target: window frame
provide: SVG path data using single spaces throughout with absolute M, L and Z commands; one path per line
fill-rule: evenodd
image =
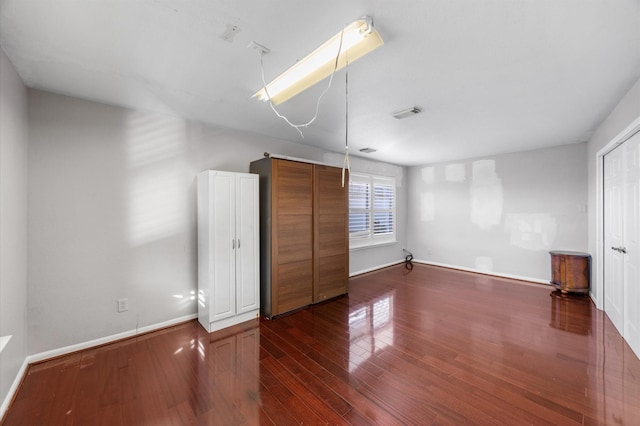
M 352 213 L 362 214 L 366 212 L 368 216 L 368 227 L 366 231 L 361 231 L 355 234 L 351 232 L 349 226 L 349 243 L 350 249 L 355 249 L 387 244 L 397 243 L 396 234 L 397 223 L 396 208 L 397 202 L 396 177 L 380 176 L 354 172 L 349 175 L 349 222 L 351 222 L 351 217 Z M 367 208 L 352 208 L 351 203 L 351 187 L 352 183 L 363 183 L 367 184 L 369 189 L 368 193 Z M 391 187 L 392 193 L 391 198 L 392 204 L 392 208 L 376 208 L 374 187 L 378 185 Z M 375 225 L 374 221 L 375 213 L 391 213 L 392 221 L 392 231 L 389 233 L 379 234 L 375 234 Z

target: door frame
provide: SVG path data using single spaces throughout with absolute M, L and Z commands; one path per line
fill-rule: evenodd
M 604 207 L 604 156 L 623 143 L 632 137 L 635 133 L 640 132 L 640 117 L 637 118 L 596 153 L 596 241 L 596 251 L 593 264 L 594 270 L 592 273 L 592 284 L 590 294 L 591 298 L 595 301 L 596 307 L 600 310 L 604 310 Z

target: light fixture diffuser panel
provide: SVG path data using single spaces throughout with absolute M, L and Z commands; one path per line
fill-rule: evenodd
M 282 103 L 321 81 L 336 71 L 346 66 L 347 62 L 351 63 L 380 46 L 384 43 L 380 35 L 371 25 L 370 20 L 366 19 L 361 19 L 353 22 L 318 48 L 277 77 L 254 95 L 259 99 L 266 101 L 270 98 L 272 103 L 277 105 Z M 342 47 L 339 45 L 342 38 Z M 337 61 L 336 56 L 340 51 Z

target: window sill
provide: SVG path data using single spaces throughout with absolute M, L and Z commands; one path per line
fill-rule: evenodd
M 377 248 L 385 246 L 388 246 L 397 244 L 397 240 L 392 240 L 394 241 L 373 242 L 360 245 L 356 245 L 354 246 L 350 244 L 349 250 L 352 251 L 363 250 L 361 249 Z

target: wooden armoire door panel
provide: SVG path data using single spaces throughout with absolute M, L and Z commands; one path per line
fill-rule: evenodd
M 348 277 L 345 279 L 348 274 L 344 261 L 344 255 L 321 257 L 317 265 L 318 271 L 318 276 L 315 288 L 315 302 L 321 301 L 344 294 L 348 293 L 347 283 Z
M 272 175 L 273 179 L 272 190 L 272 270 L 273 278 L 272 301 L 272 315 L 283 313 L 312 303 L 313 283 L 313 165 L 285 160 L 273 160 Z
M 281 160 L 273 160 L 273 193 L 274 209 L 279 214 L 293 214 L 312 215 L 313 211 L 313 166 L 312 164 Z
M 313 292 L 314 302 L 319 302 L 343 294 L 347 293 L 349 263 L 348 226 L 348 188 L 342 186 L 342 170 L 338 168 L 320 165 L 314 165 L 314 287 Z
M 344 229 L 348 226 L 347 219 L 343 213 L 338 213 L 336 214 L 324 214 L 318 218 L 318 235 L 320 244 L 318 249 L 320 257 L 339 255 L 344 256 L 345 254 L 345 244 Z
M 289 214 L 281 213 L 278 217 L 278 222 L 276 232 L 279 238 L 273 242 L 277 245 L 278 260 L 278 264 L 283 264 L 312 259 L 313 243 L 312 239 L 313 231 L 313 219 L 311 214 Z
M 309 305 L 313 302 L 312 296 L 313 294 L 313 262 L 310 258 L 309 260 L 280 264 L 274 276 L 274 281 L 277 280 L 277 284 L 274 289 L 273 299 L 277 301 L 272 310 L 272 315 L 276 315 Z

